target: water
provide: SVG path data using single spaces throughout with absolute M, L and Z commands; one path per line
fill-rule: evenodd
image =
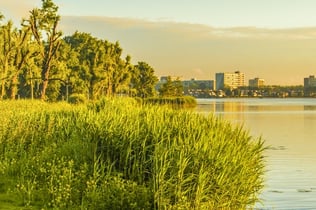
M 250 99 L 198 99 L 198 104 L 197 111 L 205 114 L 212 113 L 235 124 L 241 124 L 249 131 L 251 135 L 256 137 L 260 136 L 265 140 L 266 144 L 271 146 L 271 148 L 265 152 L 267 164 L 265 178 L 265 187 L 260 197 L 263 202 L 256 205 L 256 209 L 294 209 L 298 210 L 303 209 L 316 209 L 316 99 L 307 98 L 305 99 L 260 99 L 256 98 Z

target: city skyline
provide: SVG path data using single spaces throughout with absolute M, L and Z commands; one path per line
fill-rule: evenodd
M 137 0 L 132 2 L 122 0 L 116 1 L 76 1 L 70 0 L 66 1 L 57 0 L 53 1 L 58 5 L 61 18 L 60 28 L 67 36 L 77 31 L 90 33 L 94 36 L 114 42 L 119 41 L 125 54 L 131 54 L 132 62 L 145 61 L 154 68 L 157 76 L 166 75 L 179 75 L 186 79 L 194 78 L 201 79 L 213 79 L 216 72 L 231 72 L 238 71 L 245 72 L 247 79 L 256 77 L 265 78 L 267 85 L 303 85 L 303 77 L 316 74 L 316 15 L 312 9 L 316 7 L 316 2 L 310 0 L 292 1 L 284 0 L 274 1 L 270 0 L 257 2 L 247 0 L 235 1 L 206 1 L 201 0 L 193 2 L 189 1 L 161 1 L 157 2 Z M 16 0 L 3 0 L 0 4 L 5 20 L 13 19 L 16 24 L 23 18 L 27 17 L 30 9 L 41 6 L 41 0 L 32 0 L 20 2 Z

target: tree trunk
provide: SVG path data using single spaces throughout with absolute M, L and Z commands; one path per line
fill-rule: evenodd
M 107 97 L 111 97 L 112 95 L 112 83 L 109 79 L 108 83 L 107 92 Z
M 1 84 L 1 99 L 3 99 L 5 95 L 5 83 L 8 69 L 8 65 L 9 64 L 5 63 L 4 68 L 2 73 Z
M 16 73 L 12 79 L 11 90 L 11 99 L 14 100 L 17 94 L 17 90 L 18 90 L 17 86 L 18 78 L 17 80 L 17 75 Z
M 5 80 L 2 75 L 1 81 L 1 98 L 2 100 L 5 94 Z M 1 74 L 3 75 L 5 74 Z
M 49 77 L 51 66 L 52 60 L 55 58 L 53 58 L 57 51 L 60 45 L 60 42 L 54 43 L 51 38 L 49 43 L 49 47 L 47 53 L 44 58 L 44 62 L 42 72 L 42 78 L 43 82 L 41 94 L 41 100 L 45 100 L 46 96 L 46 90 L 48 86 Z
M 42 71 L 42 79 L 43 81 L 41 93 L 41 100 L 45 100 L 46 96 L 46 92 L 48 85 L 49 74 L 50 66 L 48 63 L 47 66 L 46 64 Z

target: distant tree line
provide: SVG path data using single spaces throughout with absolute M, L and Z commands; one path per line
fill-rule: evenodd
M 183 96 L 184 92 L 183 82 L 178 78 L 174 80 L 172 80 L 171 76 L 167 76 L 166 81 L 162 83 L 160 87 L 158 87 L 159 93 L 160 96 L 165 97 L 179 97 Z
M 108 41 L 91 36 L 89 33 L 77 32 L 70 36 L 63 36 L 62 31 L 58 30 L 60 19 L 58 12 L 58 7 L 54 4 L 52 0 L 42 0 L 42 7 L 31 10 L 28 18 L 22 20 L 21 27 L 16 29 L 11 20 L 4 22 L 4 16 L 0 13 L 0 99 L 14 99 L 18 96 L 22 98 L 36 98 L 53 101 L 60 100 L 66 100 L 70 95 L 77 94 L 91 99 L 95 99 L 105 96 L 113 96 L 119 94 L 127 94 L 132 96 L 147 97 L 155 95 L 155 86 L 159 79 L 154 74 L 154 70 L 150 65 L 145 62 L 141 61 L 134 65 L 131 62 L 131 55 L 122 58 L 123 51 L 118 42 L 112 43 Z

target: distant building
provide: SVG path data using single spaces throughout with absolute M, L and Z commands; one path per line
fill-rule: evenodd
M 216 73 L 215 77 L 216 79 L 216 90 L 220 90 L 229 87 L 227 88 L 235 89 L 239 87 L 245 86 L 245 74 L 238 71 L 237 71 L 233 73 Z
M 249 82 L 249 87 L 252 88 L 259 88 L 263 86 L 264 86 L 265 81 L 263 80 L 265 79 L 257 78 L 253 78 L 255 79 L 250 79 Z
M 163 83 L 167 81 L 168 77 L 170 77 L 172 81 L 178 80 L 182 80 L 182 77 L 178 76 L 161 76 L 160 79 L 160 81 L 158 81 Z
M 207 89 L 210 90 L 214 90 L 215 86 L 214 88 L 214 80 L 197 80 L 193 78 L 194 79 L 188 80 L 184 80 L 183 82 L 183 86 L 188 89 L 198 89 L 203 90 Z
M 314 75 L 312 75 L 306 78 L 304 78 L 304 88 L 316 87 L 316 79 Z
M 308 97 L 315 97 L 316 95 L 316 79 L 314 75 L 312 75 L 306 78 L 304 78 L 304 95 Z

